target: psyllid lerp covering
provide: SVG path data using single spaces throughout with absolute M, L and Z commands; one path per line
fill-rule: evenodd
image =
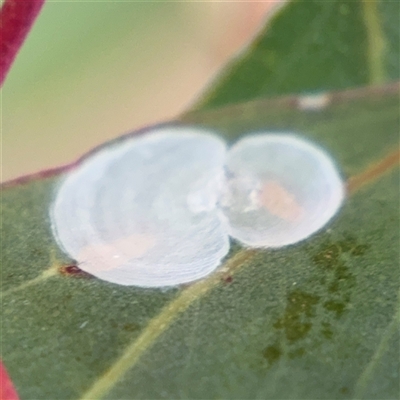
M 229 235 L 248 247 L 276 248 L 292 244 L 305 239 L 323 227 L 336 214 L 344 198 L 344 185 L 334 162 L 324 150 L 296 134 L 284 132 L 261 132 L 243 137 L 229 149 L 226 144 L 215 132 L 193 127 L 170 127 L 156 128 L 141 136 L 131 136 L 102 148 L 85 159 L 69 172 L 57 187 L 50 213 L 53 233 L 59 245 L 69 256 L 77 261 L 81 269 L 103 280 L 122 285 L 132 285 L 144 287 L 166 287 L 194 281 L 206 276 L 215 270 L 230 250 Z

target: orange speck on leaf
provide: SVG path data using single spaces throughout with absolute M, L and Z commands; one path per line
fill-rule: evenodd
M 91 278 L 92 276 L 79 268 L 77 265 L 65 265 L 61 267 L 60 267 L 59 271 L 62 275 L 75 277 L 84 278 Z

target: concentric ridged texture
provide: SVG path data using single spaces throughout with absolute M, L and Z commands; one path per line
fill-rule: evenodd
M 344 196 L 343 185 L 334 163 L 325 152 L 313 144 L 290 134 L 265 132 L 243 138 L 227 153 L 225 143 L 212 132 L 188 127 L 167 127 L 156 129 L 142 136 L 127 138 L 100 150 L 86 159 L 70 172 L 58 188 L 51 212 L 52 229 L 61 248 L 70 256 L 78 261 L 80 268 L 104 280 L 123 285 L 154 287 L 171 286 L 200 279 L 213 271 L 229 251 L 229 235 L 250 247 L 279 247 L 298 242 L 323 227 L 339 208 Z
M 65 252 L 78 261 L 80 268 L 104 280 L 124 285 L 134 285 L 148 287 L 170 286 L 199 279 L 214 270 L 229 250 L 229 241 L 226 230 L 218 217 L 214 206 L 217 199 L 218 177 L 225 161 L 225 144 L 216 137 L 196 129 L 164 128 L 147 135 L 125 140 L 95 154 L 69 174 L 58 190 L 51 214 L 54 234 Z

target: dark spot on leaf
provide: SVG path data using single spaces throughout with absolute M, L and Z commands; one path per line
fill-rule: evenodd
M 330 245 L 316 255 L 312 257 L 313 262 L 318 266 L 321 267 L 325 268 L 330 269 L 334 268 L 337 264 L 339 259 L 340 253 L 340 248 L 336 245 Z
M 81 270 L 78 266 L 74 265 L 69 265 L 65 266 L 61 266 L 59 270 L 60 274 L 67 276 L 77 277 L 82 278 L 92 278 L 93 276 Z
M 353 237 L 346 237 L 345 239 L 334 243 L 329 241 L 322 245 L 319 252 L 311 256 L 313 263 L 323 271 L 317 279 L 328 297 L 324 298 L 323 306 L 327 312 L 327 318 L 332 320 L 340 318 L 346 310 L 347 306 L 351 299 L 351 289 L 356 283 L 356 279 L 346 264 L 350 258 L 363 255 L 369 246 L 357 243 Z M 306 347 L 296 348 L 297 342 L 306 338 L 312 330 L 319 333 L 324 340 L 331 340 L 334 334 L 334 322 L 317 322 L 312 319 L 316 314 L 317 306 L 321 300 L 321 296 L 296 289 L 288 293 L 286 307 L 283 314 L 272 324 L 277 330 L 276 335 L 280 343 L 285 339 L 288 349 L 288 357 L 293 359 L 306 353 Z M 265 348 L 263 355 L 269 349 L 269 357 L 273 356 L 273 350 L 281 349 L 275 345 Z M 316 280 L 312 280 L 314 286 Z
M 359 256 L 365 253 L 369 246 L 363 244 L 359 244 L 353 237 L 347 236 L 345 239 L 334 243 L 328 241 L 322 246 L 320 251 L 316 255 L 312 256 L 312 260 L 318 267 L 323 268 L 326 272 L 327 289 L 330 294 L 339 294 L 346 297 L 346 300 L 342 299 L 342 301 L 347 302 L 350 300 L 350 294 L 349 289 L 355 286 L 356 282 L 355 276 L 350 271 L 350 270 L 346 264 L 350 256 Z M 320 278 L 321 284 L 325 284 L 321 281 L 322 278 Z
M 343 240 L 335 242 L 328 241 L 323 245 L 321 250 L 317 254 L 311 257 L 313 261 L 317 266 L 329 269 L 333 269 L 344 263 L 343 262 L 340 256 L 344 253 L 348 253 L 354 256 L 359 256 L 364 255 L 370 246 L 365 244 L 359 244 L 356 239 L 350 236 L 348 236 Z
M 285 333 L 287 340 L 291 342 L 294 342 L 305 337 L 312 327 L 310 319 L 315 313 L 315 307 L 319 300 L 319 296 L 313 295 L 297 290 L 289 293 L 287 300 L 287 305 L 283 316 L 276 321 L 273 326 L 278 329 L 283 329 Z
M 226 283 L 231 283 L 233 281 L 233 277 L 231 276 L 227 276 L 223 278 L 223 281 Z
M 348 280 L 352 278 L 353 278 L 353 276 L 349 271 L 349 270 L 345 265 L 341 264 L 339 264 L 335 270 L 335 277 L 339 280 Z
M 326 310 L 334 312 L 337 318 L 341 317 L 345 310 L 346 306 L 346 304 L 341 302 L 331 300 L 324 303 L 324 307 Z
M 341 387 L 343 388 L 339 388 L 341 389 L 339 390 L 341 394 L 349 394 L 350 391 L 349 390 L 347 387 Z
M 311 329 L 313 324 L 309 323 L 296 323 L 298 324 L 294 324 L 286 329 L 286 336 L 289 341 L 292 342 L 296 341 L 305 337 Z
M 264 358 L 267 360 L 270 365 L 274 363 L 279 360 L 279 359 L 282 355 L 282 351 L 278 343 L 265 348 L 262 353 Z
M 303 292 L 299 290 L 296 290 L 288 294 L 288 301 L 287 310 L 293 312 L 291 313 L 295 313 L 304 312 L 308 317 L 314 315 L 314 306 L 319 302 L 319 296 L 314 295 Z

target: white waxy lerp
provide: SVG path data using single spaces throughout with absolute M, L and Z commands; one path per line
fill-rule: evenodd
M 229 234 L 244 244 L 251 247 L 280 247 L 298 242 L 306 238 L 324 226 L 338 210 L 344 198 L 344 187 L 337 169 L 330 156 L 316 145 L 289 133 L 268 133 L 270 134 L 250 135 L 240 140 L 230 149 L 227 161 L 227 166 L 229 179 L 226 191 L 221 203 L 229 228 Z
M 104 280 L 118 284 L 151 287 L 171 286 L 193 281 L 204 277 L 216 269 L 229 251 L 229 235 L 250 247 L 279 247 L 301 241 L 323 227 L 337 211 L 344 197 L 343 185 L 336 168 L 329 155 L 315 145 L 292 134 L 266 133 L 248 136 L 240 140 L 227 152 L 225 143 L 213 132 L 187 127 L 165 127 L 155 129 L 140 137 L 130 137 L 101 149 L 86 159 L 67 175 L 58 188 L 51 210 L 52 230 L 61 248 L 78 262 L 80 268 Z
M 133 285 L 147 287 L 157 287 L 170 286 L 192 281 L 204 277 L 214 270 L 229 250 L 229 238 L 215 208 L 218 188 L 218 176 L 221 172 L 225 161 L 226 149 L 224 142 L 217 137 L 199 129 L 175 128 L 161 128 L 143 136 L 129 138 L 101 150 L 86 160 L 68 175 L 59 188 L 51 213 L 53 231 L 61 248 L 79 263 L 79 268 L 104 280 L 123 285 Z

